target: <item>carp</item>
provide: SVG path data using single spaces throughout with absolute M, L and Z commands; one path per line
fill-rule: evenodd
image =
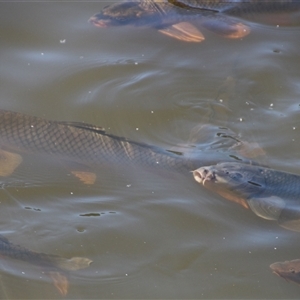
M 139 1 L 127 1 L 109 5 L 103 8 L 101 12 L 94 15 L 89 20 L 94 26 L 102 28 L 116 26 L 123 26 L 128 25 L 136 27 L 151 27 L 156 29 L 161 33 L 179 40 L 187 42 L 202 42 L 205 38 L 199 27 L 203 27 L 215 33 L 228 38 L 236 39 L 246 37 L 251 31 L 250 26 L 241 21 L 241 18 L 249 16 L 266 15 L 263 19 L 269 19 L 269 15 L 273 15 L 277 23 L 277 14 L 296 14 L 300 9 L 300 0 L 242 0 L 238 1 L 218 0 L 141 0 Z M 299 19 L 298 14 L 295 18 Z

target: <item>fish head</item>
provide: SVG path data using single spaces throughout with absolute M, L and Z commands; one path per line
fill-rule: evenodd
M 222 163 L 214 165 L 201 167 L 193 171 L 194 179 L 208 189 L 220 194 L 222 197 L 240 204 L 245 207 L 248 208 L 247 200 L 255 195 L 259 195 L 262 191 L 264 187 L 264 179 L 259 172 L 255 171 L 252 166 L 240 163 Z
M 291 281 L 300 284 L 300 258 L 295 260 L 281 262 L 277 262 L 270 265 L 270 267 L 274 274 L 275 274 L 287 280 L 287 281 Z
M 157 17 L 157 11 L 149 9 L 145 9 L 141 4 L 141 2 L 135 1 L 130 1 L 128 2 L 123 2 L 110 5 L 104 7 L 100 13 L 96 14 L 89 19 L 89 22 L 98 27 L 105 28 L 103 27 L 118 26 L 130 25 L 137 26 L 142 26 L 147 24 Z

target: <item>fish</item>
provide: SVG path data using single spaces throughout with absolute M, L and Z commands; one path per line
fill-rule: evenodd
M 255 214 L 263 219 L 277 221 L 280 226 L 290 230 L 300 232 L 300 175 L 290 173 L 256 165 L 251 165 L 235 162 L 225 162 L 214 165 L 201 167 L 193 171 L 194 179 L 208 189 L 214 191 L 223 197 L 231 201 L 241 204 L 243 207 L 251 209 Z
M 118 164 L 148 166 L 152 168 L 160 169 L 175 170 L 183 174 L 190 175 L 190 171 L 202 165 L 206 162 L 211 162 L 222 159 L 211 154 L 211 156 L 199 155 L 186 155 L 182 152 L 168 150 L 155 146 L 140 142 L 135 141 L 107 133 L 102 127 L 79 122 L 69 122 L 49 120 L 16 112 L 0 110 L 0 164 L 8 164 L 6 175 L 10 174 L 19 166 L 22 161 L 20 154 L 24 153 L 39 154 L 43 154 L 67 161 L 72 161 L 83 166 L 88 166 L 87 170 L 93 169 L 98 166 L 106 165 L 109 162 L 114 162 Z M 18 163 L 10 163 L 11 160 Z
M 274 19 L 278 21 L 277 13 L 294 13 L 300 10 L 300 0 L 242 0 L 238 1 L 218 0 L 141 0 L 139 1 L 126 1 L 109 5 L 103 8 L 101 12 L 92 16 L 89 20 L 94 26 L 102 28 L 108 27 L 119 26 L 150 27 L 155 28 L 161 33 L 176 39 L 187 42 L 202 42 L 205 38 L 199 27 L 203 27 L 211 31 L 227 38 L 238 39 L 247 36 L 251 31 L 250 26 L 241 22 L 240 18 L 248 16 L 254 16 L 263 14 L 268 16 L 274 14 Z M 192 24 L 201 22 L 198 27 Z
M 156 170 L 165 169 L 176 171 L 190 176 L 190 171 L 208 161 L 214 161 L 221 158 L 213 155 L 209 157 L 201 156 L 186 157 L 183 153 L 163 149 L 159 147 L 137 142 L 121 137 L 106 133 L 104 128 L 95 125 L 79 122 L 53 121 L 17 112 L 9 111 L 0 109 L 0 176 L 5 177 L 10 176 L 23 162 L 22 154 L 41 154 L 51 157 L 56 161 L 60 159 L 67 162 L 75 162 L 76 167 L 80 165 L 80 170 L 74 169 L 70 172 L 77 177 L 85 184 L 94 184 L 96 179 L 95 168 L 100 167 L 113 161 L 117 164 L 148 166 Z M 54 255 L 34 252 L 23 247 L 13 244 L 6 238 L 0 235 L 0 255 L 25 261 L 45 268 L 52 279 L 56 288 L 64 295 L 67 293 L 69 284 L 66 272 L 88 267 L 91 262 L 88 258 L 76 258 L 67 259 Z
M 300 284 L 300 259 L 296 259 L 294 260 L 287 261 L 281 262 L 277 262 L 270 265 L 270 267 L 274 274 L 275 274 L 289 281 L 296 282 L 294 283 Z
M 217 193 L 228 200 L 235 202 L 246 208 L 250 209 L 258 216 L 267 220 L 271 220 L 275 221 L 284 228 L 293 231 L 300 232 L 300 175 L 294 174 L 256 165 L 249 165 L 241 163 L 227 163 L 225 162 L 214 165 L 201 167 L 193 171 L 193 175 L 195 180 L 206 188 Z M 292 261 L 277 262 L 270 265 L 271 270 L 277 275 L 290 281 L 300 284 L 300 259 L 290 260 Z
M 0 255 L 2 256 L 24 261 L 38 266 L 43 268 L 44 271 L 50 276 L 53 281 L 55 286 L 62 295 L 66 295 L 68 291 L 69 286 L 68 277 L 68 272 L 86 268 L 91 264 L 92 260 L 84 257 L 73 257 L 69 259 L 56 255 L 49 254 L 36 252 L 30 250 L 26 248 L 12 243 L 7 238 L 0 234 Z

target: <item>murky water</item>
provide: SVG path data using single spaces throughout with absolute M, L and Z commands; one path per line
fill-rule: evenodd
M 300 26 L 284 27 L 250 23 L 253 33 L 241 40 L 228 40 L 204 30 L 206 40 L 200 44 L 183 43 L 162 35 L 153 29 L 115 28 L 98 29 L 86 21 L 108 3 L 78 2 L 10 2 L 0 4 L 1 64 L 0 98 L 1 108 L 58 120 L 84 121 L 105 127 L 110 133 L 170 149 L 180 146 L 187 151 L 198 147 L 217 151 L 215 144 L 196 136 L 199 144 L 191 143 L 190 134 L 197 125 L 205 123 L 215 135 L 214 128 L 225 127 L 244 141 L 257 143 L 267 152 L 263 162 L 274 168 L 299 173 L 300 55 Z M 61 255 L 66 257 L 83 256 L 92 259 L 93 263 L 89 268 L 71 273 L 68 299 L 117 298 L 299 298 L 299 287 L 272 274 L 269 267 L 272 262 L 300 258 L 299 234 L 284 230 L 275 223 L 258 218 L 252 213 L 205 190 L 190 177 L 162 171 L 158 174 L 136 167 L 131 170 L 121 169 L 112 160 L 99 176 L 98 184 L 90 188 L 68 174 L 68 170 L 58 162 L 48 162 L 28 154 L 24 158 L 24 164 L 15 175 L 8 179 L 10 186 L 0 191 L 1 196 L 0 225 L 1 233 L 13 242 L 37 251 Z M 1 259 L 0 270 L 1 298 L 14 299 L 58 299 L 62 298 L 42 269 L 15 260 Z

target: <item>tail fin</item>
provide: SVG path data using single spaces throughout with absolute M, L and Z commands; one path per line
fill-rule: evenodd
M 89 266 L 92 261 L 92 260 L 82 257 L 73 257 L 69 259 L 57 256 L 51 256 L 53 257 L 49 257 L 54 266 L 62 270 L 73 271 L 81 269 L 86 268 Z M 54 285 L 60 293 L 64 296 L 68 293 L 69 285 L 68 276 L 67 278 L 67 273 L 61 272 L 58 270 L 56 271 L 52 270 L 54 271 L 49 271 L 47 272 L 51 278 L 53 282 Z

